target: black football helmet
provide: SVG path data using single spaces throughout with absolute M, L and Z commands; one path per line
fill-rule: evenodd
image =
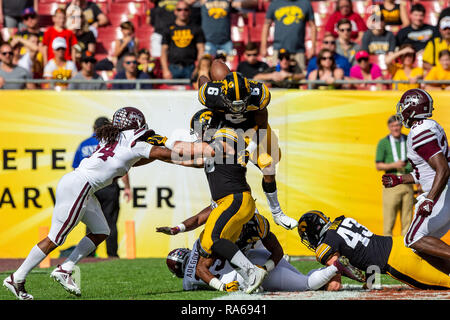
M 125 107 L 119 109 L 114 113 L 112 121 L 113 126 L 119 128 L 121 131 L 133 129 L 148 129 L 144 114 L 138 109 L 133 107 Z
M 232 72 L 227 75 L 223 81 L 222 92 L 222 98 L 226 109 L 232 113 L 236 114 L 245 113 L 251 93 L 249 84 L 248 79 L 241 74 L 237 72 Z
M 209 129 L 213 119 L 213 113 L 210 109 L 206 108 L 203 108 L 195 113 L 192 117 L 190 123 L 190 134 L 196 136 L 198 141 L 199 140 L 203 140 L 203 137 L 206 131 Z
M 172 250 L 168 255 L 166 259 L 166 263 L 169 269 L 173 274 L 179 278 L 183 278 L 186 265 L 187 262 L 190 255 L 191 250 L 187 248 L 179 248 Z
M 330 223 L 330 219 L 321 212 L 316 210 L 311 210 L 302 215 L 302 216 L 299 220 L 297 229 L 302 243 L 307 246 L 310 250 L 315 251 L 317 247 L 320 243 L 323 237 L 326 230 L 327 230 Z

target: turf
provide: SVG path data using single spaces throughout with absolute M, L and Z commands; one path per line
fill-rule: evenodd
M 125 260 L 121 259 L 105 261 L 94 263 L 79 264 L 81 276 L 81 283 L 82 297 L 76 297 L 66 292 L 58 283 L 53 281 L 49 276 L 53 268 L 47 269 L 34 269 L 28 277 L 26 285 L 27 291 L 39 300 L 158 300 L 208 300 L 228 294 L 226 293 L 209 290 L 192 291 L 186 292 L 182 290 L 182 280 L 173 276 L 166 267 L 165 259 L 150 258 L 146 259 Z M 291 263 L 300 271 L 306 274 L 309 270 L 322 266 L 314 261 L 292 261 Z M 16 298 L 3 287 L 0 291 L 0 300 L 11 300 Z M 399 282 L 385 275 L 381 275 L 381 284 L 399 284 Z M 344 278 L 342 283 L 357 284 L 357 282 Z M 11 272 L 2 272 L 1 281 Z

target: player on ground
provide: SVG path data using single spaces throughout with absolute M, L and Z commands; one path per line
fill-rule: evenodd
M 300 272 L 283 258 L 283 250 L 275 235 L 270 230 L 269 221 L 256 211 L 252 219 L 244 225 L 240 236 L 236 244 L 254 264 L 262 266 L 270 273 L 261 285 L 264 291 L 295 291 L 316 290 L 324 286 L 339 273 L 347 275 L 353 279 L 364 282 L 363 272 L 351 266 L 346 258 L 341 257 L 328 267 L 312 271 L 305 275 Z M 166 260 L 169 270 L 178 277 L 183 278 L 183 290 L 190 290 L 202 289 L 209 286 L 217 290 L 231 292 L 245 287 L 245 283 L 239 273 L 227 262 L 219 258 L 214 257 L 207 259 L 202 258 L 198 253 L 198 239 L 194 244 L 193 249 L 181 248 L 170 251 Z M 181 225 L 183 230 L 188 231 L 193 230 L 204 223 L 212 209 L 208 207 L 196 215 L 186 220 Z M 160 227 L 157 231 L 172 235 L 182 231 L 177 228 Z
M 413 220 L 404 240 L 406 246 L 412 248 L 423 258 L 445 273 L 450 275 L 450 246 L 439 239 L 450 230 L 450 170 L 449 166 L 450 158 L 448 141 L 444 129 L 435 121 L 431 119 L 433 108 L 433 99 L 424 89 L 410 89 L 403 94 L 397 106 L 397 114 L 406 128 L 411 128 L 407 140 L 407 156 L 413 167 L 412 173 L 399 176 L 388 174 L 383 175 L 382 182 L 385 187 L 390 188 L 402 183 L 406 184 L 419 183 L 425 192 L 418 196 Z
M 306 213 L 299 219 L 298 232 L 302 243 L 315 252 L 317 260 L 324 265 L 331 265 L 341 255 L 347 257 L 353 266 L 366 272 L 367 279 L 375 279 L 375 277 L 367 277 L 367 275 L 376 272 L 389 275 L 395 279 L 399 280 L 414 288 L 423 289 L 446 290 L 450 289 L 450 276 L 438 270 L 417 255 L 410 249 L 404 246 L 402 237 L 381 236 L 374 234 L 354 219 L 343 216 L 337 217 L 333 222 L 320 211 L 313 210 Z M 331 281 L 340 282 L 339 276 Z
M 77 296 L 81 295 L 80 289 L 73 279 L 72 274 L 75 264 L 95 249 L 109 234 L 109 228 L 100 206 L 94 195 L 96 191 L 112 183 L 112 181 L 125 175 L 131 167 L 145 164 L 157 160 L 169 161 L 173 158 L 178 159 L 178 155 L 173 155 L 170 149 L 154 146 L 144 141 L 150 136 L 154 134 L 154 130 L 149 130 L 143 113 L 138 109 L 131 107 L 125 107 L 116 111 L 113 116 L 112 123 L 102 126 L 96 130 L 96 135 L 100 143 L 97 149 L 89 158 L 83 159 L 78 168 L 62 177 L 58 184 L 55 196 L 56 198 L 51 227 L 48 236 L 32 248 L 30 253 L 20 267 L 3 281 L 3 285 L 20 300 L 30 300 L 34 297 L 25 290 L 25 280 L 30 271 L 34 268 L 56 248 L 62 245 L 65 241 L 67 236 L 81 220 L 92 231 L 82 239 L 64 263 L 53 270 L 50 277 L 57 281 L 69 292 Z
M 225 64 L 214 61 L 211 70 L 211 75 L 216 77 L 212 81 L 203 75 L 199 79 L 199 102 L 213 111 L 215 117 L 219 118 L 224 125 L 237 129 L 242 129 L 249 140 L 248 147 L 243 155 L 251 160 L 263 173 L 262 185 L 275 223 L 289 230 L 297 227 L 297 221 L 284 214 L 279 203 L 278 199 L 275 175 L 276 171 L 276 165 L 279 161 L 281 154 L 278 144 L 278 139 L 268 123 L 268 112 L 267 107 L 270 101 L 271 95 L 266 85 L 256 81 L 249 80 L 236 72 L 231 72 Z M 221 78 L 228 70 L 225 78 Z

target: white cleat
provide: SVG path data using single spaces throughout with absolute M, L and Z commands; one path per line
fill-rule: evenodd
M 20 300 L 33 300 L 34 298 L 30 293 L 29 295 L 25 289 L 25 280 L 21 282 L 16 282 L 14 279 L 13 274 L 12 274 L 6 278 L 3 282 L 3 286 L 5 287 L 11 292 Z
M 294 229 L 294 228 L 298 226 L 298 221 L 286 215 L 281 211 L 280 212 L 275 214 L 273 212 L 272 214 L 274 221 L 276 224 L 281 226 L 288 230 Z
M 81 291 L 77 284 L 75 282 L 72 277 L 72 272 L 69 272 L 62 269 L 60 265 L 58 265 L 56 269 L 53 270 L 50 276 L 52 278 L 56 281 L 61 284 L 64 289 L 70 293 L 77 296 L 81 296 Z
M 259 289 L 260 286 L 268 274 L 268 272 L 262 268 L 257 266 L 254 267 L 249 270 L 248 279 L 248 285 L 245 291 L 245 292 L 249 294 L 254 292 L 254 291 Z

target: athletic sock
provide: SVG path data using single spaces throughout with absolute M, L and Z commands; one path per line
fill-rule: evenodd
M 43 261 L 47 256 L 36 244 L 31 250 L 29 254 L 25 260 L 22 264 L 13 275 L 15 280 L 15 281 L 20 282 L 24 280 L 30 271 Z
M 277 194 L 276 181 L 268 183 L 264 181 L 264 178 L 262 182 L 262 187 L 267 199 L 269 207 L 272 213 L 273 214 L 277 214 L 281 212 L 282 212 L 281 207 L 279 203 Z
M 338 270 L 334 265 L 332 265 L 325 268 L 319 269 L 312 272 L 308 274 L 308 287 L 312 290 L 317 290 L 324 286 L 325 285 L 337 274 Z
M 66 271 L 71 272 L 76 264 L 90 253 L 96 248 L 96 245 L 92 242 L 93 241 L 86 236 L 78 243 L 78 244 L 67 259 L 66 260 L 61 266 L 62 269 Z

